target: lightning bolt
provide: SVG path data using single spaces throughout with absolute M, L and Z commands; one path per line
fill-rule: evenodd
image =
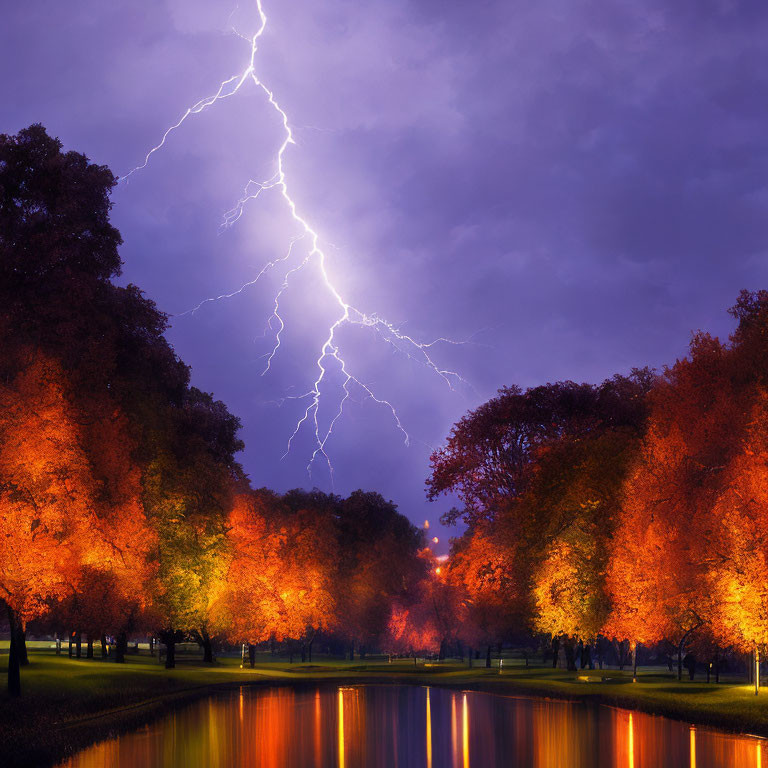
M 268 23 L 262 0 L 255 0 L 259 20 L 256 32 L 250 38 L 232 27 L 232 33 L 250 45 L 250 57 L 243 71 L 223 81 L 213 95 L 202 99 L 187 109 L 178 120 L 166 130 L 158 144 L 147 152 L 142 162 L 120 179 L 122 183 L 149 165 L 154 154 L 163 149 L 171 136 L 191 118 L 234 96 L 247 84 L 255 86 L 262 94 L 282 125 L 283 138 L 276 155 L 276 172 L 264 181 L 250 179 L 234 206 L 223 215 L 222 230 L 230 227 L 241 218 L 247 205 L 269 191 L 278 191 L 299 231 L 292 239 L 285 254 L 267 263 L 254 278 L 233 292 L 205 299 L 182 315 L 194 314 L 207 304 L 236 296 L 255 284 L 270 270 L 290 263 L 296 243 L 305 240 L 309 247 L 303 259 L 287 271 L 274 299 L 273 310 L 268 319 L 266 332 L 274 335 L 274 344 L 267 356 L 262 376 L 267 373 L 281 346 L 281 334 L 287 325 L 280 313 L 280 300 L 288 287 L 290 278 L 311 263 L 317 264 L 322 285 L 338 307 L 338 313 L 328 330 L 315 362 L 317 371 L 311 387 L 303 394 L 284 398 L 308 402 L 288 439 L 284 459 L 291 450 L 294 440 L 305 425 L 311 427 L 315 447 L 306 467 L 311 476 L 314 462 L 322 457 L 333 481 L 334 469 L 326 447 L 355 389 L 365 398 L 388 410 L 407 447 L 410 438 L 393 404 L 377 395 L 370 386 L 352 372 L 340 349 L 336 333 L 347 324 L 370 329 L 398 353 L 418 362 L 438 376 L 454 391 L 456 383 L 466 383 L 457 372 L 441 368 L 432 357 L 431 350 L 437 344 L 461 345 L 470 341 L 456 341 L 441 337 L 428 343 L 420 342 L 377 314 L 367 314 L 351 304 L 343 297 L 330 278 L 319 234 L 300 212 L 289 190 L 284 164 L 287 148 L 296 143 L 288 116 L 278 102 L 273 91 L 260 79 L 256 71 L 256 58 L 259 44 Z M 340 402 L 325 430 L 320 423 L 323 387 L 333 365 L 342 377 Z

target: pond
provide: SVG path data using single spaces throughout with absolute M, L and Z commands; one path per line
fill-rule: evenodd
M 243 688 L 207 698 L 177 710 L 138 731 L 95 744 L 61 765 L 67 768 L 275 768 L 494 768 L 501 765 L 522 768 L 679 768 L 760 767 L 764 751 L 768 757 L 768 744 L 759 739 L 726 734 L 663 718 L 600 705 L 412 686 L 363 685 L 350 687 Z

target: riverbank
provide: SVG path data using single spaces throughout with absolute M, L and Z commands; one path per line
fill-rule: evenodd
M 355 684 L 375 682 L 406 683 L 485 691 L 502 694 L 525 694 L 581 700 L 630 708 L 717 728 L 768 736 L 768 689 L 757 698 L 749 686 L 730 681 L 718 685 L 697 681 L 680 681 L 659 669 L 642 672 L 637 683 L 632 682 L 631 674 L 614 670 L 570 673 L 543 667 L 526 667 L 507 662 L 504 669 L 465 666 L 455 662 L 414 665 L 413 661 L 348 661 L 322 660 L 312 665 L 291 664 L 260 657 L 256 669 L 240 668 L 239 659 L 222 659 L 212 666 L 184 660 L 176 670 L 167 671 L 149 656 L 129 656 L 125 666 L 107 662 L 33 653 L 22 675 L 24 694 L 20 700 L 10 700 L 4 692 L 0 696 L 0 755 L 7 766 L 50 766 L 73 752 L 117 732 L 133 729 L 163 714 L 171 708 L 218 690 L 246 685 Z

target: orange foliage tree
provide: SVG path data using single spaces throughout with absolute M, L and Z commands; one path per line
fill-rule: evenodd
M 238 493 L 229 516 L 228 535 L 230 557 L 225 590 L 217 607 L 217 622 L 222 631 L 232 642 L 248 643 L 250 663 L 253 667 L 255 656 L 255 645 L 269 639 L 301 639 L 303 655 L 308 645 L 311 659 L 311 645 L 316 631 L 328 626 L 333 613 L 329 566 L 332 558 L 323 542 L 323 527 L 315 526 L 311 515 L 299 513 L 287 516 L 277 495 L 262 490 L 257 492 L 243 491 Z
M 410 594 L 392 602 L 388 628 L 382 642 L 383 651 L 396 655 L 441 654 L 447 640 L 455 638 L 458 624 L 465 615 L 455 586 L 450 583 L 445 568 L 440 565 L 430 550 L 426 547 L 417 556 L 423 566 L 422 576 L 413 586 Z
M 763 312 L 748 293 L 739 297 L 747 315 L 746 330 L 743 316 L 729 346 L 701 332 L 693 337 L 689 357 L 679 361 L 658 381 L 650 397 L 651 414 L 643 448 L 625 486 L 621 517 L 608 568 L 608 583 L 613 607 L 604 632 L 614 637 L 650 644 L 664 638 L 677 646 L 680 677 L 683 653 L 695 633 L 705 629 L 723 644 L 755 644 L 755 635 L 746 640 L 735 628 L 744 621 L 741 611 L 746 594 L 759 582 L 762 565 L 761 535 L 753 504 L 760 487 L 762 471 L 762 412 L 759 400 L 761 370 L 754 365 L 753 343 L 766 321 L 753 325 L 754 315 Z
M 32 354 L 28 364 L 10 385 L 0 383 L 0 595 L 7 606 L 12 632 L 11 654 L 9 664 L 9 688 L 14 695 L 19 693 L 19 644 L 24 623 L 46 611 L 51 601 L 60 601 L 76 587 L 80 564 L 99 557 L 95 532 L 95 490 L 88 463 L 79 441 L 79 432 L 60 367 L 39 355 Z
M 708 587 L 715 603 L 712 620 L 712 632 L 723 645 L 731 645 L 745 651 L 764 651 L 768 642 L 768 518 L 765 511 L 768 507 L 768 433 L 765 426 L 768 422 L 768 391 L 762 390 L 752 413 L 743 447 L 725 471 L 723 491 L 714 505 L 714 521 L 718 527 L 718 534 L 709 558 L 715 563 L 711 569 Z
M 525 614 L 523 604 L 525 599 L 514 559 L 514 550 L 502 535 L 501 526 L 478 523 L 470 532 L 455 543 L 446 567 L 448 580 L 457 592 L 460 611 L 455 620 L 455 632 L 457 637 L 467 648 L 471 658 L 472 649 L 486 648 L 486 667 L 491 665 L 491 646 L 511 636 Z

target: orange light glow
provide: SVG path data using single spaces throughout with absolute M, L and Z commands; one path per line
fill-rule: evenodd
M 469 719 L 467 695 L 463 693 L 463 711 L 462 734 L 462 741 L 463 763 L 464 768 L 469 768 L 470 763 L 469 758 Z
M 690 731 L 690 768 L 695 768 L 696 764 L 696 735 L 695 728 L 691 726 Z
M 456 701 L 456 695 L 452 693 L 451 700 L 451 742 L 453 761 L 455 767 L 458 763 L 458 743 L 457 724 Z
M 322 748 L 322 707 L 320 690 L 318 689 L 315 694 L 314 721 L 314 739 L 315 767 L 322 768 L 323 761 Z
M 440 568 L 439 566 L 435 568 L 435 573 L 438 575 L 440 575 L 441 571 L 441 566 Z
M 439 539 L 436 535 L 432 540 L 435 543 L 439 543 Z
M 628 736 L 628 768 L 634 768 L 634 729 L 632 712 L 629 713 Z
M 426 744 L 427 764 L 427 768 L 432 768 L 432 736 L 431 719 L 430 696 L 430 691 L 427 686 L 426 693 Z
M 344 726 L 344 711 L 343 690 L 340 688 L 338 692 L 338 764 L 339 768 L 344 768 L 345 764 Z

